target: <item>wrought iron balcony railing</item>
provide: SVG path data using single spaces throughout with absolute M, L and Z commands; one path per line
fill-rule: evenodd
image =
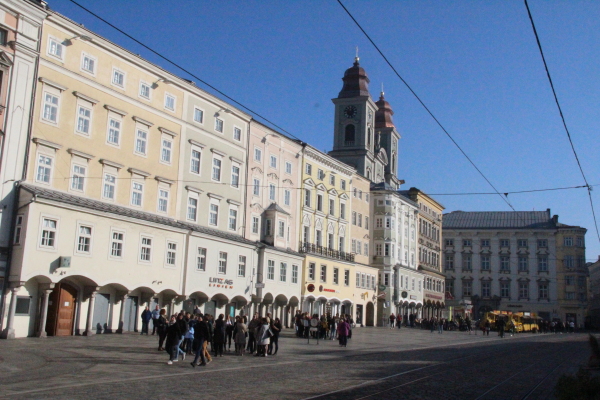
M 353 253 L 345 252 L 337 250 L 311 243 L 305 242 L 300 242 L 299 249 L 300 253 L 308 253 L 320 255 L 335 259 L 343 260 L 351 262 L 354 262 L 355 256 Z

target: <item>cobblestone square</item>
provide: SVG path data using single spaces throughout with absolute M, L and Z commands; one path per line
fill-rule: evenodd
M 362 328 L 355 330 L 347 348 L 340 348 L 336 341 L 308 341 L 294 337 L 292 330 L 286 330 L 280 339 L 280 349 L 276 356 L 266 358 L 249 356 L 240 357 L 228 352 L 205 367 L 191 368 L 189 358 L 167 366 L 167 354 L 156 350 L 157 337 L 134 334 L 114 334 L 41 339 L 27 338 L 0 342 L 0 398 L 23 399 L 109 399 L 187 398 L 201 394 L 203 399 L 231 398 L 248 399 L 260 397 L 266 399 L 363 399 L 367 398 L 394 399 L 400 398 L 417 399 L 549 399 L 558 376 L 564 373 L 573 373 L 588 360 L 589 350 L 586 334 L 543 335 L 523 334 L 501 339 L 494 332 L 488 337 L 460 332 L 431 333 L 425 330 L 409 329 Z

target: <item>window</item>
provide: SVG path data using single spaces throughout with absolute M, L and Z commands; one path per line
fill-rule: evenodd
M 83 53 L 82 57 L 82 61 L 81 68 L 82 70 L 91 74 L 95 74 L 96 59 L 91 56 L 87 54 Z
M 308 274 L 308 279 L 314 281 L 315 277 L 315 270 L 316 266 L 315 263 L 309 263 Z
M 255 148 L 254 153 L 254 160 L 260 162 L 261 162 L 262 158 L 262 150 L 258 148 Z
M 391 244 L 387 243 L 385 243 L 384 246 L 384 256 L 388 257 L 389 256 L 391 255 L 391 248 L 392 250 Z
M 140 259 L 138 259 L 142 262 L 150 262 L 151 260 L 151 252 L 152 240 L 151 238 L 142 236 L 141 240 Z
M 144 185 L 138 182 L 132 182 L 131 204 L 131 205 L 136 206 L 142 206 L 143 186 Z
M 322 169 L 318 169 L 318 176 L 317 176 L 319 180 L 323 180 L 325 176 L 325 174 L 323 170 Z
M 463 242 L 463 247 L 468 247 L 472 246 L 472 242 L 471 239 L 464 239 Z
M 573 238 L 571 237 L 564 237 L 564 246 L 573 246 Z
M 463 254 L 462 267 L 463 270 L 471 270 L 472 268 L 472 255 L 470 254 Z
M 269 198 L 271 201 L 275 201 L 276 197 L 276 186 L 273 184 L 269 184 Z
M 241 141 L 241 129 L 237 127 L 234 127 L 233 135 L 233 139 L 237 141 Z
M 120 142 L 121 123 L 122 122 L 113 118 L 109 118 L 108 130 L 107 135 L 107 142 L 110 144 L 114 145 L 119 146 Z
M 327 266 L 325 265 L 321 265 L 320 276 L 320 281 L 322 282 L 326 282 L 327 268 Z
M 164 107 L 169 110 L 174 111 L 175 109 L 175 104 L 176 100 L 174 96 L 170 94 L 166 93 L 165 96 L 165 100 Z
M 116 180 L 116 176 L 106 173 L 104 174 L 103 193 L 103 198 L 109 200 L 114 200 L 115 198 Z
M 277 168 L 277 157 L 273 155 L 271 155 L 270 158 L 270 167 L 273 168 Z
M 333 271 L 333 283 L 337 285 L 338 283 L 339 285 L 339 270 L 338 268 L 334 268 Z
M 125 73 L 115 68 L 113 68 L 112 75 L 112 84 L 120 87 L 123 88 L 125 84 Z
M 539 239 L 537 242 L 538 248 L 547 248 L 548 246 L 548 240 L 546 239 Z
M 216 118 L 215 121 L 215 131 L 222 133 L 223 133 L 223 120 Z
M 333 216 L 335 215 L 335 201 L 334 199 L 330 199 L 329 202 L 329 214 Z
M 209 209 L 209 224 L 212 225 L 216 226 L 218 223 L 218 212 L 219 208 L 218 204 L 211 203 Z
M 196 174 L 200 174 L 201 151 L 194 149 L 193 148 L 191 152 L 190 167 L 190 172 Z
M 265 236 L 272 236 L 272 220 L 270 219 L 266 219 L 265 222 Z
M 59 100 L 58 96 L 48 93 L 44 93 L 43 114 L 43 119 L 53 123 L 57 123 L 58 117 L 58 110 Z
M 195 107 L 194 110 L 193 120 L 198 123 L 202 124 L 203 123 L 203 119 L 204 111 L 200 109 Z
M 312 175 L 312 165 L 307 163 L 305 167 L 306 176 L 307 175 Z
M 298 265 L 292 265 L 292 270 L 291 283 L 296 284 L 298 283 Z
M 355 126 L 352 124 L 350 124 L 345 127 L 345 145 L 347 146 L 351 146 L 355 144 Z
M 74 164 L 72 169 L 71 186 L 72 190 L 80 191 L 84 191 L 84 184 L 86 172 L 86 167 L 79 165 Z
M 50 248 L 55 248 L 55 242 L 57 230 L 57 221 L 51 219 L 43 218 L 42 227 L 42 231 L 41 235 L 40 246 Z
M 284 192 L 284 205 L 289 206 L 290 206 L 291 202 L 291 191 L 287 189 L 285 189 Z
M 357 216 L 357 225 L 358 227 L 362 227 L 362 214 L 358 213 Z
M 287 161 L 285 163 L 285 171 L 287 174 L 291 174 L 292 172 L 292 163 L 291 163 Z
M 454 255 L 450 254 L 446 254 L 445 257 L 445 269 L 448 270 L 453 270 L 454 268 Z
M 345 286 L 349 286 L 350 282 L 349 283 L 350 275 L 350 271 L 346 269 L 345 271 L 344 269 L 344 284 Z
M 217 158 L 213 158 L 212 178 L 212 180 L 219 182 L 220 182 L 221 178 L 221 166 L 222 162 L 221 159 Z
M 150 92 L 151 88 L 150 85 L 144 82 L 140 82 L 139 95 L 139 96 L 148 100 L 150 100 Z
M 352 213 L 352 225 L 356 225 L 357 223 L 357 214 L 354 210 Z
M 283 221 L 278 221 L 278 237 L 283 238 L 285 235 L 285 222 Z
M 188 220 L 196 222 L 197 214 L 198 199 L 190 197 L 189 199 L 188 197 L 187 218 Z
M 318 211 L 322 211 L 323 209 L 323 195 L 319 194 L 317 194 L 317 209 Z
M 446 239 L 445 242 L 445 246 L 454 246 L 454 242 L 453 239 Z
M 490 256 L 484 255 L 482 255 L 481 258 L 481 269 L 487 271 L 491 270 L 490 269 Z
M 123 254 L 124 234 L 121 232 L 114 231 L 112 232 L 111 241 L 111 257 L 120 258 L 122 258 Z
M 229 212 L 229 226 L 228 224 L 229 230 L 236 231 L 237 227 L 237 210 L 235 209 L 230 209 Z
M 509 257 L 503 256 L 501 257 L 500 258 L 500 271 L 510 271 L 510 262 Z
M 237 188 L 239 187 L 240 167 L 237 165 L 232 165 L 231 178 L 231 186 L 235 188 Z
M 518 239 L 517 243 L 519 248 L 527 248 L 528 246 L 528 241 L 525 239 Z
M 49 38 L 48 49 L 48 54 L 53 56 L 62 60 L 64 52 L 64 45 L 54 38 L 50 37 L 52 38 Z
M 254 234 L 258 234 L 259 232 L 259 218 L 254 216 L 252 218 L 252 233 Z
M 259 196 L 260 194 L 260 180 L 255 178 L 253 180 L 253 195 L 255 196 Z
M 490 247 L 490 240 L 488 239 L 482 239 L 481 242 L 481 247 Z
M 21 244 L 22 225 L 23 221 L 23 215 L 18 215 L 16 219 L 15 229 L 14 240 L 14 244 L 17 245 Z
M 369 217 L 367 216 L 365 216 L 365 223 L 364 227 L 365 229 L 369 229 Z
M 147 151 L 147 144 L 148 134 L 145 130 L 137 129 L 136 132 L 136 136 L 135 153 L 145 156 Z
M 18 315 L 29 315 L 30 311 L 31 301 L 31 297 L 25 296 L 17 296 L 16 300 L 15 309 L 15 314 Z
M 341 190 L 345 191 L 346 189 L 346 181 L 342 179 L 340 181 L 340 186 Z
M 280 281 L 282 282 L 286 282 L 287 276 L 287 263 L 281 262 L 280 265 Z
M 507 239 L 501 239 L 500 242 L 500 247 L 510 247 L 510 241 Z
M 78 112 L 77 127 L 76 129 L 78 133 L 89 136 L 90 132 L 91 110 L 87 108 L 82 106 L 78 106 Z
M 547 272 L 548 270 L 548 256 L 546 255 L 542 255 L 538 256 L 538 271 L 541 272 Z
M 575 300 L 575 293 L 573 292 L 565 292 L 565 299 L 568 300 Z
M 356 253 L 356 239 L 351 239 L 351 249 L 352 253 Z
M 383 218 L 377 218 L 376 221 L 376 227 L 378 228 L 382 228 L 383 226 Z
M 366 243 L 364 245 L 364 255 L 368 256 L 369 254 L 369 245 L 370 244 Z
M 274 260 L 268 260 L 267 277 L 268 280 L 274 280 L 275 262 Z
M 360 287 L 360 279 L 361 275 L 358 271 L 356 274 L 356 286 L 357 288 Z
M 483 298 L 491 297 L 491 283 L 489 282 L 482 282 L 482 294 L 481 294 Z
M 446 292 L 450 294 L 452 296 L 454 296 L 454 280 L 446 280 L 445 283 L 445 288 Z
M 175 266 L 176 264 L 176 260 L 177 244 L 173 242 L 167 242 L 166 265 L 171 266 Z
M 340 217 L 341 219 L 345 219 L 345 217 L 346 205 L 344 203 L 340 203 Z
M 310 227 L 306 226 L 304 226 L 303 229 L 303 240 L 306 244 L 307 243 L 309 242 L 310 232 Z
M 166 213 L 168 212 L 168 208 L 169 192 L 167 189 L 160 189 L 159 187 L 158 193 L 159 197 L 158 198 L 158 212 Z
M 219 252 L 219 256 L 218 273 L 221 274 L 226 274 L 227 264 L 227 253 L 225 252 Z
M 171 163 L 172 145 L 172 141 L 167 139 L 162 139 L 161 150 L 161 162 L 169 164 Z
M 335 177 L 334 175 L 330 175 L 330 185 L 335 186 Z
M 527 272 L 528 270 L 528 258 L 526 257 L 519 257 L 518 264 L 518 268 L 519 272 Z
M 500 282 L 500 291 L 501 297 L 505 297 L 509 298 L 510 296 L 510 282 Z
M 529 297 L 529 283 L 527 282 L 519 282 L 519 299 L 528 299 Z
M 584 247 L 584 238 L 582 237 L 577 237 L 576 239 L 577 243 L 577 247 Z
M 245 277 L 246 267 L 246 256 L 241 256 L 240 254 L 239 258 L 238 267 L 238 277 Z
M 572 255 L 566 255 L 563 260 L 563 264 L 565 268 L 574 268 L 575 265 L 574 258 Z
M 207 251 L 206 248 L 197 247 L 197 270 L 201 271 L 205 271 L 206 269 L 206 255 Z

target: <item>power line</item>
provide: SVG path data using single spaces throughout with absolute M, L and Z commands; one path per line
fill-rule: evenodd
M 223 92 L 180 65 L 129 34 L 85 7 L 73 0 L 68 0 L 106 24 L 148 50 L 159 57 L 200 82 L 234 103 L 285 133 L 294 138 L 302 142 L 302 140 L 257 112 L 241 103 Z
M 470 163 L 492 188 L 498 196 L 500 196 L 505 203 L 514 211 L 516 211 L 512 205 L 496 188 L 471 159 L 431 111 L 411 87 L 402 77 L 380 49 L 350 12 L 344 5 L 341 0 L 337 0 L 340 5 L 363 33 L 370 42 L 397 76 L 414 96 L 432 118 Z
M 588 190 L 588 195 L 598 239 L 600 242 L 600 233 L 597 222 L 593 201 L 591 194 L 592 189 L 588 182 L 576 151 L 561 107 L 553 83 L 538 34 L 534 22 L 527 0 L 523 0 L 525 4 L 531 24 L 536 40 L 544 66 L 551 89 L 566 133 L 573 153 L 582 176 Z

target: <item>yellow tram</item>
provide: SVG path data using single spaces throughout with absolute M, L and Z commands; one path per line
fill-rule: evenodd
M 514 313 L 510 311 L 506 311 L 494 310 L 495 311 L 485 312 L 480 321 L 479 327 L 484 329 L 486 321 L 490 323 L 490 328 L 495 329 L 496 323 L 499 319 L 503 319 L 506 323 L 506 330 L 510 330 L 514 327 L 515 332 L 524 332 L 537 331 L 538 327 L 539 317 L 537 317 L 536 313 L 530 312 L 520 312 Z

